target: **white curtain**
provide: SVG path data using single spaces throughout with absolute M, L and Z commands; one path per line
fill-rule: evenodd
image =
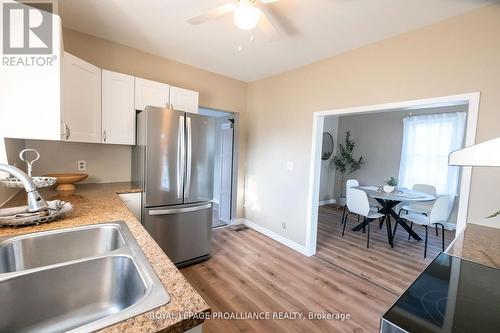
M 404 127 L 402 150 L 399 174 L 399 187 L 412 188 L 414 184 L 427 184 L 435 186 L 438 195 L 449 194 L 453 200 L 457 194 L 459 167 L 448 165 L 448 154 L 463 147 L 466 118 L 466 112 L 457 112 L 406 117 L 403 121 Z

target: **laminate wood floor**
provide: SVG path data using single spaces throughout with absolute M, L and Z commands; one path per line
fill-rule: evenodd
M 394 250 L 388 245 L 385 227 L 381 230 L 373 224 L 370 249 L 366 249 L 366 234 L 353 232 L 348 228 L 344 237 L 341 237 L 341 212 L 330 205 L 319 208 L 318 243 L 317 256 L 307 257 L 247 227 L 237 232 L 230 227 L 213 230 L 213 240 L 212 257 L 208 261 L 181 269 L 183 274 L 208 303 L 214 312 L 226 312 L 236 314 L 262 312 L 301 312 L 307 316 L 309 312 L 322 313 L 350 313 L 350 319 L 345 321 L 327 320 L 277 320 L 235 320 L 213 319 L 204 322 L 204 333 L 250 332 L 378 332 L 380 317 L 440 250 L 440 239 L 430 232 L 428 259 L 423 259 L 423 244 L 408 240 L 402 228 L 398 228 Z M 446 246 L 450 243 L 454 236 L 453 232 L 446 231 Z M 347 227 L 352 227 L 357 223 L 354 218 L 349 220 Z M 422 234 L 422 230 L 415 228 L 418 234 Z
M 346 271 L 317 257 L 307 257 L 251 229 L 236 231 L 228 227 L 213 230 L 213 242 L 212 257 L 208 261 L 182 269 L 181 271 L 187 279 L 208 303 L 214 312 L 224 311 L 236 313 L 247 312 L 301 312 L 308 316 L 308 312 L 325 313 L 348 313 L 352 318 L 344 321 L 326 320 L 232 320 L 210 319 L 204 323 L 204 332 L 326 332 L 378 332 L 380 315 L 396 300 L 397 295 L 362 278 Z
M 441 229 L 437 237 L 434 229 L 429 229 L 429 237 L 427 259 L 423 258 L 424 242 L 418 242 L 414 240 L 408 240 L 408 233 L 399 226 L 394 240 L 394 249 L 388 244 L 386 226 L 379 230 L 378 221 L 371 222 L 370 248 L 366 249 L 366 235 L 361 232 L 354 232 L 350 229 L 358 224 L 356 215 L 350 215 L 344 237 L 341 237 L 342 227 L 341 223 L 342 211 L 336 209 L 335 205 L 327 205 L 319 208 L 317 247 L 317 256 L 329 262 L 388 290 L 396 294 L 400 295 L 441 250 Z M 455 232 L 445 230 L 445 249 L 454 238 Z M 414 230 L 423 240 L 425 235 L 425 229 L 421 226 L 414 225 Z M 394 221 L 392 221 L 392 229 L 394 226 Z

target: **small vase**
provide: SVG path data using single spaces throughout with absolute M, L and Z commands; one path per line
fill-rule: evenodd
M 388 193 L 392 193 L 395 189 L 395 186 L 392 186 L 387 185 L 383 186 L 383 188 L 384 192 Z

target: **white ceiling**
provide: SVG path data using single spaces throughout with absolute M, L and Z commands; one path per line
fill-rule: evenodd
M 185 19 L 232 0 L 60 0 L 59 9 L 64 26 L 214 72 L 245 81 L 252 81 L 292 69 L 374 42 L 446 19 L 475 9 L 493 2 L 493 0 L 284 0 L 268 5 L 287 34 L 274 41 L 268 41 L 259 29 L 251 32 L 238 29 L 233 23 L 231 15 L 196 26 L 188 24 Z M 255 37 L 254 41 L 249 40 L 251 35 Z M 242 50 L 237 50 L 241 44 Z

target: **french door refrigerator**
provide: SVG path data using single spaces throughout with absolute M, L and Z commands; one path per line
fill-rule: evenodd
M 212 117 L 178 111 L 166 108 L 146 107 L 145 111 L 137 113 L 137 141 L 133 151 L 133 180 L 142 187 L 142 224 L 173 262 L 178 266 L 183 266 L 208 259 L 211 246 L 211 234 L 214 158 L 215 122 Z

